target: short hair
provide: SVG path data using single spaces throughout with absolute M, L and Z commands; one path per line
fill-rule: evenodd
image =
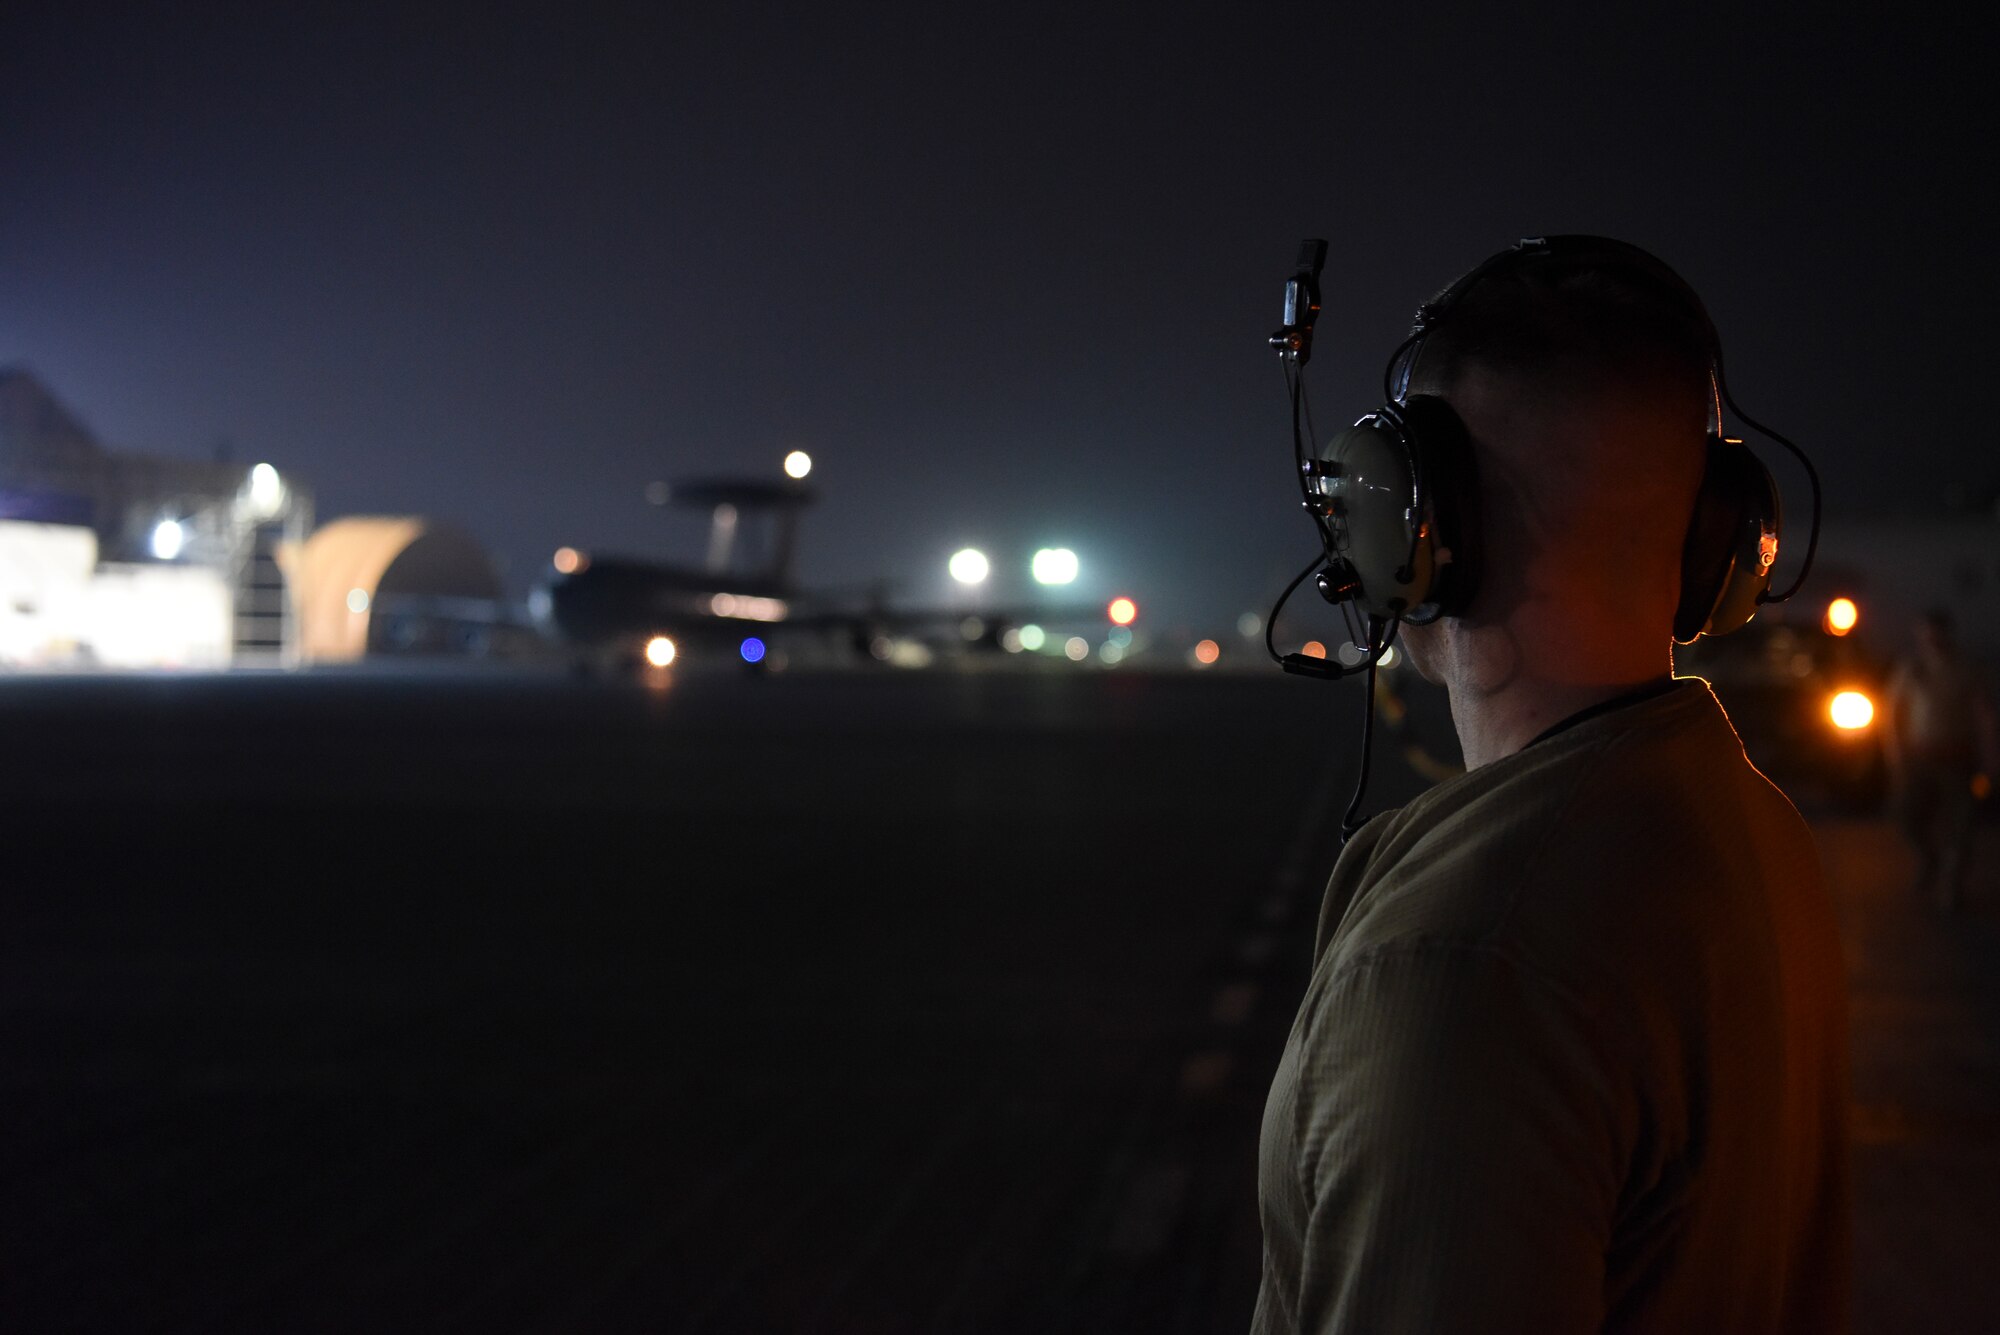
M 1712 371 L 1716 353 L 1714 329 L 1694 292 L 1669 272 L 1621 255 L 1526 252 L 1494 269 L 1462 294 L 1424 338 L 1415 368 L 1449 386 L 1474 366 L 1560 398 L 1587 402 L 1638 395 L 1709 416 L 1713 405 Z

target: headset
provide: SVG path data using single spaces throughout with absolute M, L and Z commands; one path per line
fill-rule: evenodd
M 1483 261 L 1419 308 L 1409 334 L 1392 353 L 1384 372 L 1384 403 L 1308 453 L 1311 424 L 1301 373 L 1310 355 L 1327 243 L 1308 239 L 1286 289 L 1284 324 L 1269 340 L 1284 365 L 1292 411 L 1294 463 L 1303 503 L 1320 537 L 1320 552 L 1285 588 L 1266 623 L 1266 649 L 1285 671 L 1329 680 L 1367 672 L 1372 723 L 1373 674 L 1403 624 L 1419 625 L 1466 612 L 1477 592 L 1484 562 L 1476 460 L 1463 422 L 1445 399 L 1408 392 L 1426 340 L 1482 281 L 1543 259 L 1580 271 L 1602 271 L 1669 299 L 1700 331 L 1708 364 L 1711 405 L 1704 472 L 1682 551 L 1682 587 L 1671 630 L 1678 644 L 1739 629 L 1766 603 L 1782 603 L 1797 593 L 1814 563 L 1820 524 L 1820 482 L 1811 461 L 1794 443 L 1744 413 L 1728 391 L 1719 336 L 1699 296 L 1673 269 L 1636 245 L 1598 236 L 1560 235 L 1525 239 Z M 1799 575 L 1781 594 L 1769 592 L 1783 526 L 1780 492 L 1769 470 L 1741 439 L 1724 435 L 1724 406 L 1746 425 L 1783 447 L 1802 464 L 1812 488 L 1812 524 Z M 1340 607 L 1359 658 L 1351 663 L 1277 652 L 1273 626 L 1285 603 L 1310 574 L 1323 598 Z M 1365 785 L 1370 726 L 1364 724 L 1361 780 L 1343 832 L 1350 829 Z

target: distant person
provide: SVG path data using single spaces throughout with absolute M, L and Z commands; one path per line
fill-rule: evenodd
M 1942 610 L 1932 610 L 1919 621 L 1914 653 L 1899 663 L 1891 679 L 1884 745 L 1891 781 L 1892 805 L 1917 859 L 1916 892 L 1931 895 L 1946 911 L 1957 907 L 1962 897 L 1976 802 L 1988 788 L 2000 754 L 1996 746 L 1994 710 L 1977 673 L 1956 645 L 1952 617 Z
M 1754 769 L 1705 682 L 1671 678 L 1671 643 L 1691 515 L 1704 472 L 1714 336 L 1698 300 L 1670 271 L 1627 247 L 1579 239 L 1503 262 L 1463 292 L 1420 346 L 1407 401 L 1433 395 L 1463 420 L 1478 481 L 1470 493 L 1484 530 L 1477 589 L 1463 609 L 1401 633 L 1417 671 L 1445 687 L 1468 772 L 1363 825 L 1340 854 L 1320 912 L 1313 973 L 1266 1103 L 1258 1169 L 1266 1251 L 1254 1331 L 1434 1335 L 1449 1332 L 1831 1332 L 1845 1329 L 1849 1294 L 1846 1012 L 1842 958 L 1811 835 L 1792 805 Z

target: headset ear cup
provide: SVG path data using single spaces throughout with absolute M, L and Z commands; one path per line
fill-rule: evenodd
M 1424 595 L 1430 584 L 1428 552 L 1414 551 L 1408 517 L 1415 488 L 1415 458 L 1406 421 L 1394 406 L 1367 414 L 1331 439 L 1322 455 L 1320 494 L 1325 497 L 1332 538 L 1327 557 L 1342 571 L 1341 592 L 1371 616 L 1386 619 L 1400 616 Z
M 1433 577 L 1429 588 L 1410 620 L 1419 625 L 1443 616 L 1463 614 L 1476 595 L 1481 571 L 1482 549 L 1476 460 L 1464 423 L 1446 400 L 1435 396 L 1413 395 L 1402 405 L 1431 533 L 1423 540 Z
M 1683 549 L 1681 591 L 1672 632 L 1677 643 L 1689 644 L 1702 634 L 1721 635 L 1739 628 L 1750 620 L 1769 585 L 1781 520 L 1776 484 L 1760 460 L 1740 442 L 1712 436 L 1708 439 L 1707 462 Z

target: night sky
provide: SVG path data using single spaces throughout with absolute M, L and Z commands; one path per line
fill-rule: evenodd
M 275 463 L 316 488 L 320 513 L 423 513 L 466 523 L 524 589 L 559 544 L 678 557 L 697 551 L 702 519 L 647 505 L 651 480 L 776 468 L 787 449 L 811 450 L 823 499 L 804 529 L 805 579 L 849 586 L 886 574 L 908 602 L 947 597 L 945 557 L 967 542 L 993 554 L 1002 584 L 1045 542 L 1077 548 L 1089 596 L 1135 592 L 1153 622 L 1220 631 L 1311 555 L 1312 532 L 1295 505 L 1281 374 L 1265 345 L 1300 236 L 1333 241 L 1311 387 L 1322 427 L 1375 406 L 1381 365 L 1419 299 L 1524 233 L 1602 231 L 1654 248 L 1703 292 L 1722 331 L 1737 399 L 1817 452 L 1836 515 L 1928 505 L 1949 483 L 1978 492 L 2000 482 L 1984 400 L 1994 353 L 1992 34 L 1907 6 L 1694 18 L 1686 6 L 1521 10 L 1462 4 L 1172 8 L 874 7 L 469 8 L 456 18 L 259 5 L 227 18 L 15 3 L 0 20 L 0 364 L 27 364 L 114 448 Z

